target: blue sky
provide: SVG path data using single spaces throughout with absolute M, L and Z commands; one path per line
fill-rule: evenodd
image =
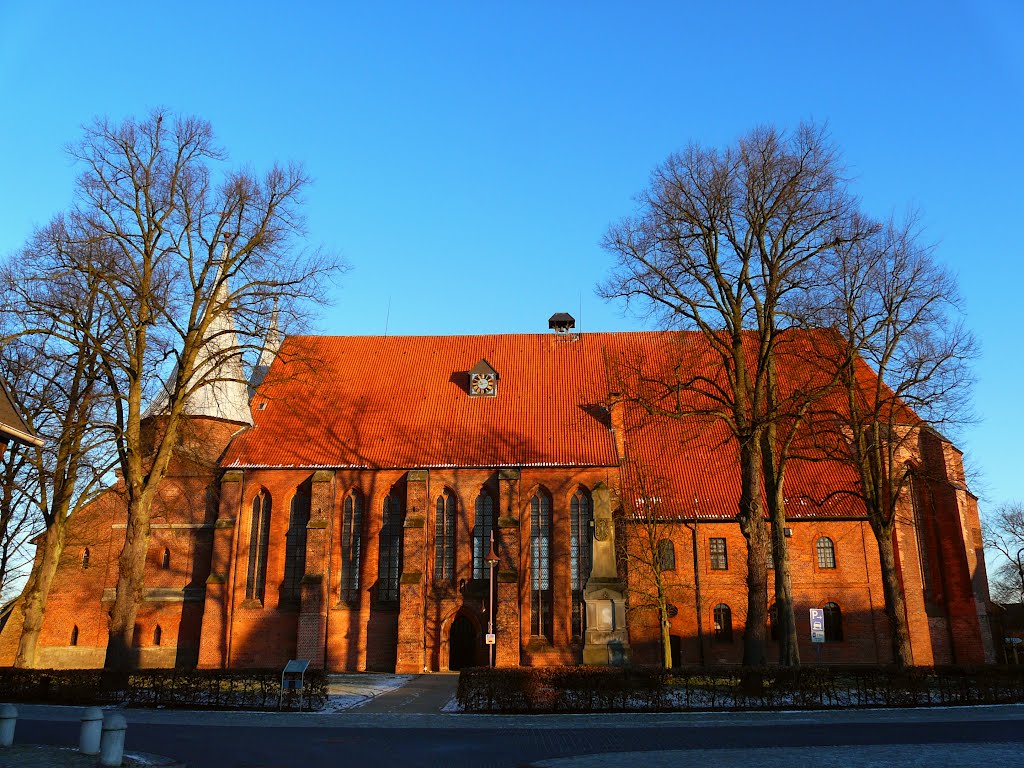
M 322 316 L 319 331 L 342 334 L 414 334 L 540 332 L 556 310 L 575 314 L 582 332 L 644 327 L 593 294 L 610 263 L 598 243 L 609 223 L 631 211 L 652 167 L 692 140 L 723 145 L 760 122 L 790 127 L 807 118 L 828 122 L 867 209 L 880 215 L 917 207 L 940 256 L 959 274 L 970 325 L 983 343 L 975 400 L 981 421 L 958 439 L 984 477 L 976 486 L 986 507 L 1024 497 L 1019 444 L 1024 429 L 1020 312 L 1022 134 L 1024 63 L 1017 35 L 1024 26 L 1024 3 L 597 3 L 57 2 L 0 0 L 0 254 L 8 254 L 70 199 L 74 170 L 61 149 L 93 115 L 137 116 L 158 105 L 208 118 L 234 163 L 263 168 L 275 160 L 302 162 L 316 181 L 308 196 L 309 239 L 338 250 L 353 267 Z

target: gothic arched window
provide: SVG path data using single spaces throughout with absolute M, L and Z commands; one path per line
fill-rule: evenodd
M 282 603 L 296 606 L 301 600 L 301 583 L 305 570 L 307 526 L 309 522 L 311 510 L 311 497 L 309 492 L 304 489 L 299 489 L 292 498 L 289 519 L 289 525 L 285 538 L 285 551 L 284 574 L 282 585 Z
M 358 602 L 360 585 L 361 539 L 363 511 L 363 498 L 356 490 L 346 497 L 343 505 L 341 545 L 341 565 L 340 598 L 342 602 L 352 604 Z
M 270 495 L 263 489 L 253 500 L 252 506 L 246 586 L 246 599 L 263 601 L 265 593 L 267 558 L 269 539 L 270 516 L 272 504 Z
M 732 627 L 731 610 L 727 604 L 719 604 L 715 606 L 713 613 L 714 631 L 714 637 L 716 641 L 725 642 L 732 642 Z
M 550 497 L 539 490 L 531 499 L 531 635 L 552 639 L 551 583 L 550 574 L 551 502 Z
M 494 528 L 494 500 L 486 490 L 481 490 L 475 504 L 475 516 L 473 534 L 473 579 L 483 579 L 488 578 L 488 568 L 486 560 L 491 551 L 491 538 Z
M 401 497 L 393 491 L 383 500 L 383 517 L 379 540 L 378 567 L 378 600 L 385 602 L 395 602 L 399 599 L 402 541 L 403 540 Z
M 436 503 L 434 550 L 435 555 L 434 566 L 434 583 L 451 583 L 454 577 L 455 555 L 454 557 L 455 539 L 456 505 L 454 494 L 446 488 L 438 497 Z
M 583 600 L 583 593 L 586 583 L 590 576 L 592 565 L 592 507 L 588 494 L 580 488 L 572 497 L 570 501 L 570 560 L 572 587 L 572 637 L 582 637 L 585 629 L 585 610 Z
M 161 563 L 161 568 L 166 570 L 170 568 L 170 553 L 169 548 L 165 548 L 162 556 Z
M 162 641 L 162 629 L 160 625 L 156 625 L 153 635 L 153 646 L 160 646 Z
M 77 646 L 79 637 L 79 629 L 77 625 L 74 625 L 71 632 L 70 641 L 70 646 Z

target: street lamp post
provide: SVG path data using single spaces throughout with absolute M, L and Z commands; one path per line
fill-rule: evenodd
M 487 639 L 489 667 L 493 668 L 495 664 L 495 650 L 494 619 L 495 585 L 494 576 L 495 568 L 500 560 L 494 553 L 494 534 L 491 530 L 489 554 L 485 559 L 488 566 L 489 574 L 489 597 L 488 618 Z

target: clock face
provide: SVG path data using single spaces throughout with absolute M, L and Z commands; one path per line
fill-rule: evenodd
M 473 394 L 480 395 L 493 395 L 495 392 L 495 386 L 493 377 L 487 374 L 474 374 L 471 379 L 471 390 Z

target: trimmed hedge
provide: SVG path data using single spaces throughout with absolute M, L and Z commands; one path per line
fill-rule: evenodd
M 200 709 L 277 710 L 281 693 L 281 670 L 137 670 L 124 675 L 98 670 L 38 670 L 2 668 L 0 672 L 0 701 L 79 705 L 83 706 L 115 704 L 133 706 Z M 312 711 L 323 709 L 327 700 L 327 676 L 322 670 L 306 670 L 302 692 L 286 691 L 282 703 L 283 708 Z
M 636 711 L 641 712 L 769 709 L 813 709 L 957 705 L 1024 702 L 1024 667 L 919 667 L 907 669 L 850 666 L 746 669 L 742 668 L 692 668 L 668 671 L 657 668 L 628 667 L 622 668 L 576 666 L 572 667 L 474 668 L 461 671 L 457 695 L 460 706 L 467 712 L 527 713 Z

